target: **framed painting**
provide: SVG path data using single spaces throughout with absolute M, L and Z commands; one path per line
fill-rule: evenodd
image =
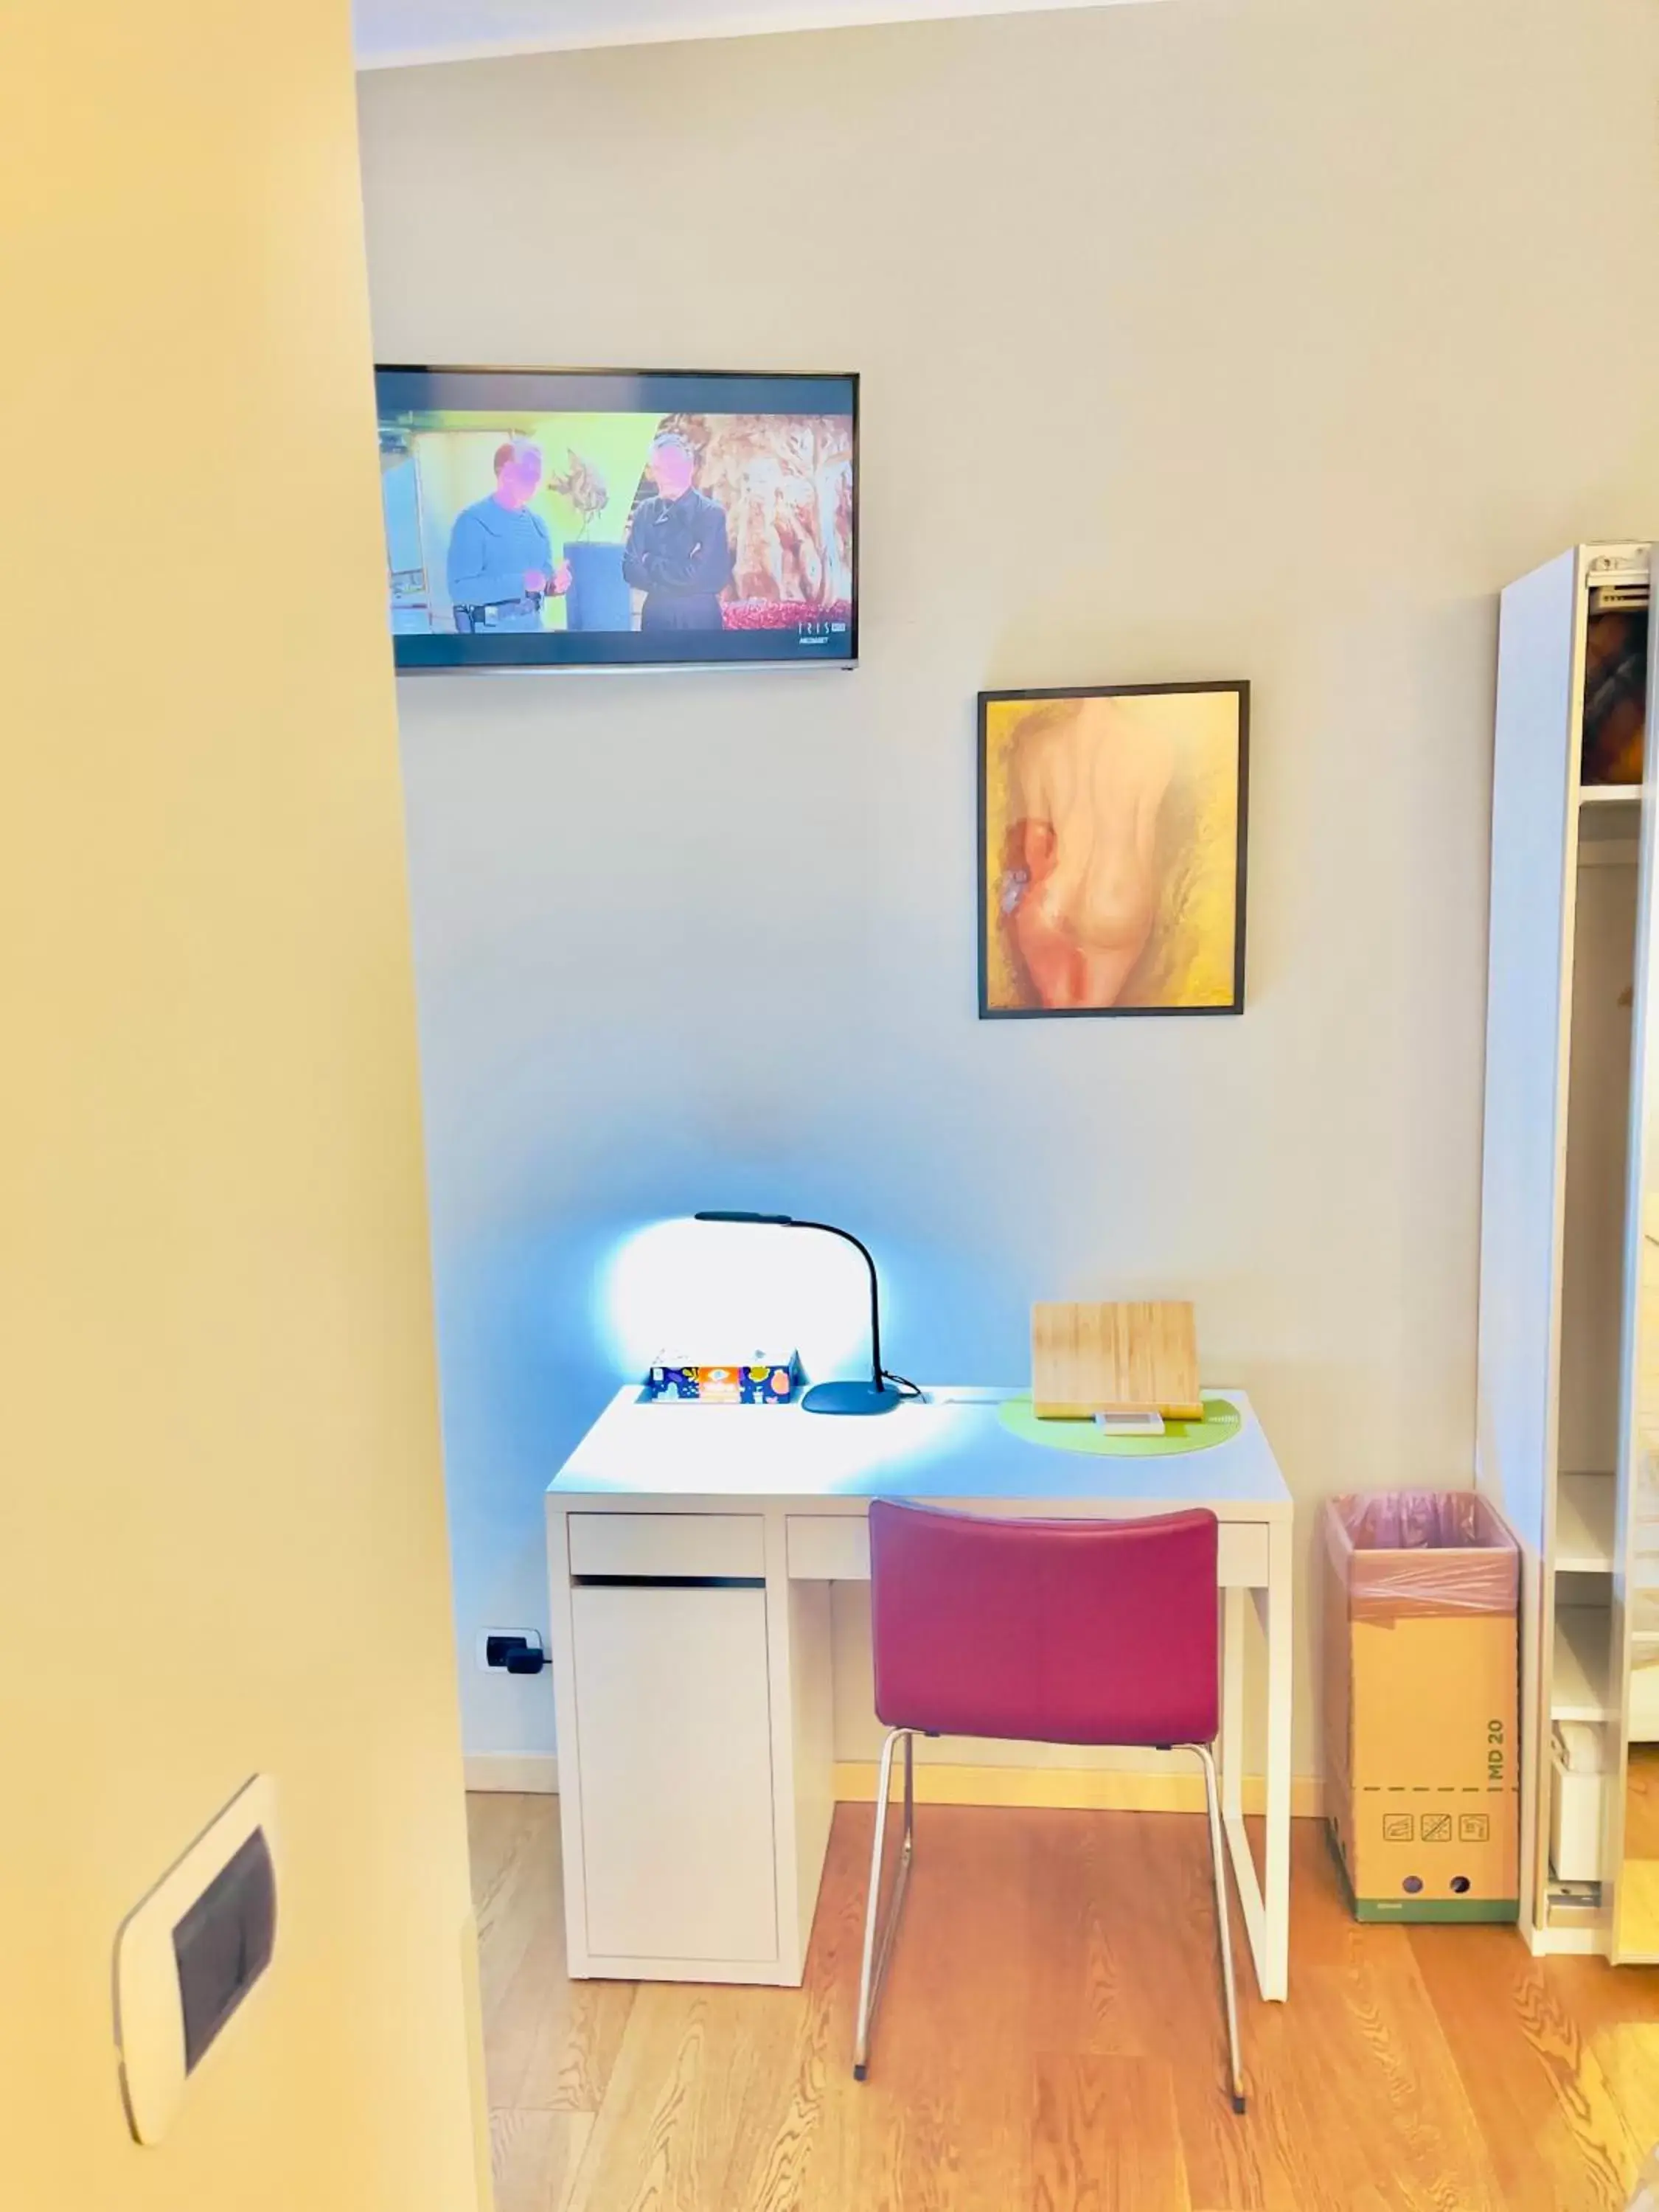
M 981 1018 L 1241 1013 L 1243 1003 L 1249 685 L 1246 682 L 984 692 L 979 696 L 979 1008 Z

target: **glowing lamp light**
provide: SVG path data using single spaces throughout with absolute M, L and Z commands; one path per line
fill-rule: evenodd
M 871 1318 L 870 1335 L 872 1374 L 868 1380 L 827 1382 L 808 1389 L 801 1402 L 805 1412 L 842 1415 L 870 1415 L 890 1412 L 901 1402 L 902 1392 L 890 1382 L 881 1359 L 878 1280 L 873 1258 L 862 1242 L 848 1231 L 829 1224 L 796 1219 L 791 1217 L 732 1211 L 704 1211 L 694 1217 L 700 1223 L 719 1223 L 813 1231 L 837 1237 L 855 1248 L 864 1259 L 868 1273 Z
M 854 1240 L 822 1236 L 758 1236 L 750 1217 L 705 1222 L 683 1217 L 647 1224 L 622 1242 L 609 1263 L 602 1289 L 602 1310 L 613 1356 L 621 1371 L 638 1376 L 663 1352 L 703 1361 L 737 1360 L 754 1352 L 779 1356 L 798 1348 L 808 1375 L 855 1373 L 867 1354 L 863 1307 L 871 1292 L 866 1263 L 850 1248 Z

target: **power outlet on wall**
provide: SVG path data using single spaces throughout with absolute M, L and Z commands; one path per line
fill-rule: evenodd
M 504 1659 L 499 1654 L 492 1660 L 489 1648 L 493 1641 L 499 1646 L 513 1640 L 520 1641 L 532 1651 L 545 1656 L 544 1639 L 540 1632 L 532 1628 L 492 1626 L 478 1631 L 476 1641 L 477 1664 L 481 1670 L 494 1673 L 507 1672 Z

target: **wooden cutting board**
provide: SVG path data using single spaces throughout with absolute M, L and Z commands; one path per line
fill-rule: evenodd
M 1201 1419 L 1194 1305 L 1185 1300 L 1107 1304 L 1039 1303 L 1032 1308 L 1033 1409 L 1041 1419 L 1090 1419 L 1095 1414 L 1158 1412 L 1168 1419 Z

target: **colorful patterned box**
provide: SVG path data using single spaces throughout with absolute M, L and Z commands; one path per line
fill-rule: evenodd
M 741 1363 L 726 1365 L 697 1363 L 666 1354 L 659 1355 L 648 1370 L 644 1393 L 647 1399 L 693 1401 L 714 1403 L 787 1404 L 803 1381 L 798 1353 L 792 1352 L 784 1358 L 753 1353 Z

